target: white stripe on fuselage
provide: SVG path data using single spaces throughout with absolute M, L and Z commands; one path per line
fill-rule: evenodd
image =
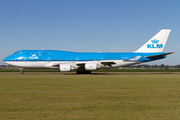
M 115 67 L 120 67 L 124 66 L 131 65 L 139 63 L 140 62 L 135 61 L 131 61 L 115 60 L 105 60 L 103 61 L 73 61 L 75 62 L 71 61 L 50 61 L 52 62 L 48 61 L 5 61 L 5 63 L 10 65 L 24 68 L 58 68 L 58 66 L 54 66 L 52 65 L 65 64 L 73 64 L 88 63 L 92 63 L 101 64 L 101 62 L 113 62 L 117 64 L 113 64 L 110 66 Z

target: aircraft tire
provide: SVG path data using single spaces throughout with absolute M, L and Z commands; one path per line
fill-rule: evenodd
M 91 71 L 85 71 L 85 74 L 91 74 Z
M 81 74 L 81 71 L 77 71 L 76 74 Z
M 78 71 L 75 73 L 80 74 L 91 74 L 91 71 L 88 71 L 84 70 L 82 71 Z
M 22 72 L 21 70 L 20 74 L 24 74 L 23 70 Z

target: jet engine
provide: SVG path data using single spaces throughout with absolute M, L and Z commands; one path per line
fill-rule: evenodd
M 97 64 L 93 63 L 86 63 L 85 66 L 85 70 L 97 70 L 98 66 L 97 68 Z
M 59 71 L 64 72 L 68 72 L 75 69 L 74 68 L 74 67 L 71 66 L 66 64 L 67 65 L 60 65 L 59 67 Z

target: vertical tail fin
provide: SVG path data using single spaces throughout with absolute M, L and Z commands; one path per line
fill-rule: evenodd
M 160 31 L 146 43 L 140 48 L 136 51 L 134 52 L 162 52 L 164 48 L 170 32 L 172 30 L 170 29 L 163 29 Z

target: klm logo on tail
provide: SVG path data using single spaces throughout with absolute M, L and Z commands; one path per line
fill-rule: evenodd
M 159 42 L 159 40 L 153 39 L 155 40 L 151 40 L 152 44 L 147 44 L 147 48 L 163 48 L 163 44 L 158 44 Z

